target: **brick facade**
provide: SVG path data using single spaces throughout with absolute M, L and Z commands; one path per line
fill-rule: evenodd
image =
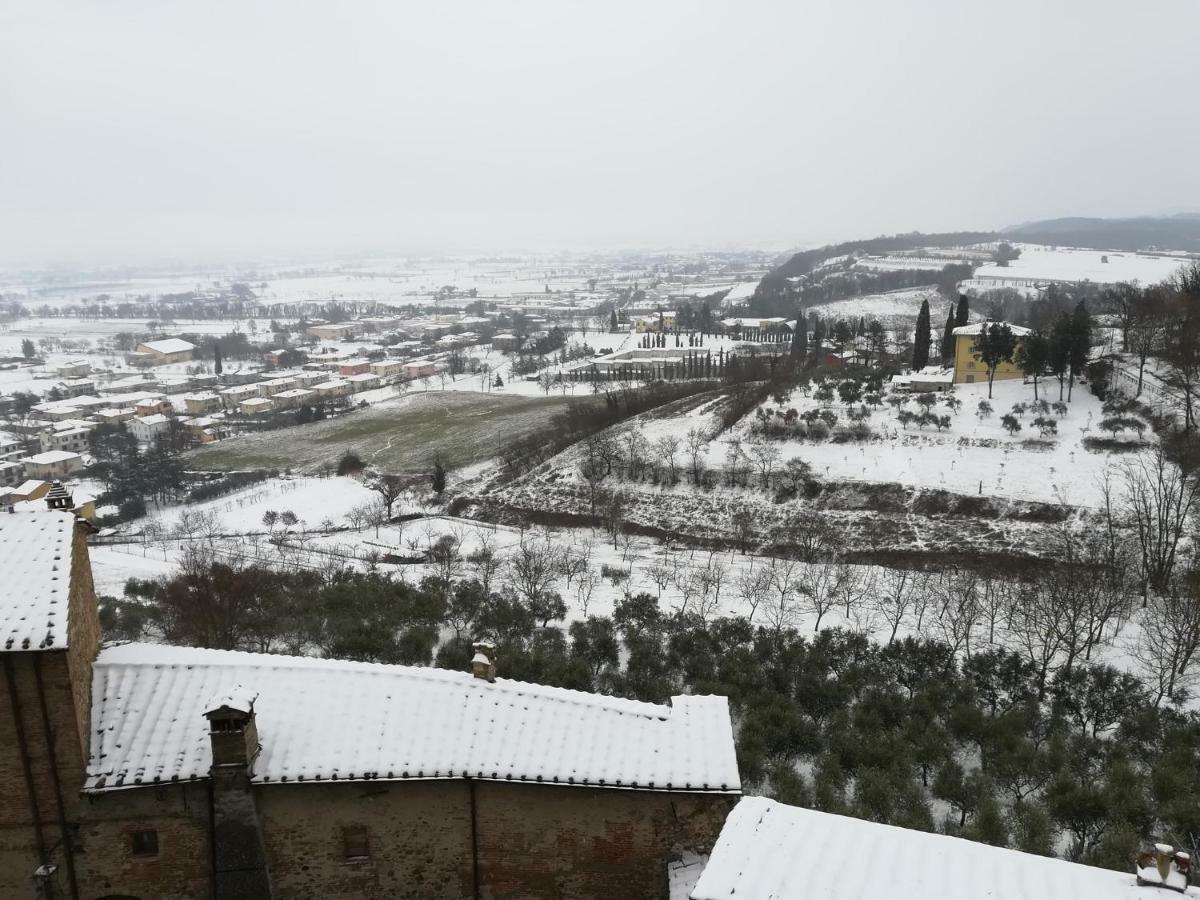
M 3 653 L 5 685 L 0 693 L 0 855 L 0 898 L 72 897 L 71 866 L 79 898 L 95 900 L 112 896 L 177 900 L 213 897 L 214 808 L 256 810 L 276 898 L 291 900 L 349 900 L 353 898 L 413 898 L 417 900 L 667 897 L 666 863 L 679 850 L 709 851 L 735 799 L 734 795 L 611 789 L 468 780 L 419 780 L 253 785 L 246 803 L 223 807 L 210 780 L 140 787 L 82 795 L 90 728 L 91 666 L 99 647 L 100 630 L 82 525 L 73 541 L 67 651 Z M 39 895 L 33 872 L 44 861 L 57 868 Z M 157 843 L 152 853 L 135 846 L 136 833 Z M 30 801 L 23 760 L 27 760 L 34 793 Z M 51 729 L 44 728 L 41 710 L 43 696 Z M 172 715 L 166 708 L 146 711 L 153 715 Z M 59 827 L 59 797 L 66 828 Z

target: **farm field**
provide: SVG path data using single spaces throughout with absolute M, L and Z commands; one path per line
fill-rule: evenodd
M 368 463 L 386 471 L 426 470 L 436 454 L 450 469 L 467 466 L 495 456 L 499 444 L 539 429 L 572 400 L 561 397 L 521 397 L 453 391 L 411 393 L 403 398 L 323 422 L 240 436 L 187 453 L 186 465 L 197 468 L 212 469 L 279 468 L 308 473 L 332 466 L 343 452 L 353 450 Z

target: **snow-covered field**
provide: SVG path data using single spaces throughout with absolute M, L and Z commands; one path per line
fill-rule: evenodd
M 860 318 L 877 319 L 887 326 L 892 327 L 903 325 L 911 326 L 919 313 L 922 302 L 928 300 L 931 310 L 931 321 L 944 321 L 947 302 L 934 288 L 906 289 L 877 294 L 862 295 L 811 307 L 807 311 L 826 319 L 841 319 L 856 320 Z M 980 314 L 973 314 L 973 318 L 981 318 Z
M 974 274 L 975 281 L 989 280 L 1034 279 L 1050 281 L 1089 281 L 1100 284 L 1124 282 L 1138 282 L 1144 285 L 1152 284 L 1165 280 L 1185 264 L 1186 260 L 1176 256 L 1147 255 L 1127 252 L 1058 248 L 1028 244 L 1018 244 L 1022 254 L 1005 268 L 994 264 L 979 267 Z
M 1011 436 L 999 420 L 1016 403 L 1033 403 L 1033 387 L 1017 379 L 993 384 L 992 415 L 981 420 L 976 414 L 979 402 L 988 400 L 987 384 L 959 384 L 952 391 L 963 407 L 951 416 L 951 426 L 941 433 L 934 427 L 901 426 L 891 407 L 885 406 L 873 413 L 869 421 L 879 438 L 862 444 L 803 441 L 781 441 L 783 459 L 796 457 L 808 463 L 817 477 L 825 479 L 895 483 L 916 488 L 935 488 L 966 494 L 1091 506 L 1099 502 L 1101 478 L 1115 464 L 1112 457 L 1083 448 L 1083 437 L 1108 437 L 1097 428 L 1102 415 L 1100 401 L 1083 386 L 1076 385 L 1066 416 L 1057 419 L 1058 435 L 1042 438 L 1030 422 L 1036 417 L 1031 411 L 1019 417 L 1023 430 Z M 782 409 L 795 408 L 800 412 L 818 405 L 810 398 L 794 396 Z M 1042 383 L 1038 396 L 1055 402 L 1058 396 L 1057 383 Z M 750 414 L 735 433 L 746 440 Z M 716 465 L 725 448 L 710 445 Z M 939 404 L 934 410 L 944 415 L 948 410 Z M 919 407 L 910 401 L 907 407 L 915 412 Z M 775 409 L 770 400 L 764 407 Z

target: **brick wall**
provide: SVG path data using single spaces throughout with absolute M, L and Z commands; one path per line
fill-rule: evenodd
M 207 782 L 191 783 L 117 791 L 81 799 L 81 852 L 76 856 L 81 898 L 91 900 L 109 895 L 122 895 L 149 900 L 189 900 L 209 897 L 210 859 L 209 828 L 209 791 Z M 152 829 L 158 833 L 158 856 L 140 857 L 132 853 L 132 832 Z
M 480 897 L 492 900 L 547 898 L 650 898 L 666 896 L 666 863 L 675 849 L 708 851 L 736 798 L 725 795 L 682 794 L 475 781 L 475 809 L 478 831 Z M 278 896 L 289 900 L 371 898 L 472 898 L 471 817 L 470 787 L 466 781 L 415 781 L 306 785 L 275 785 L 258 788 L 258 802 Z M 347 861 L 343 856 L 342 829 L 347 826 L 365 826 L 372 852 L 368 861 Z

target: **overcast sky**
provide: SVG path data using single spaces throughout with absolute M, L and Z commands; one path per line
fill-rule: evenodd
M 1058 215 L 1116 215 L 1200 209 L 1200 2 L 1196 0 L 992 0 L 725 2 L 379 2 L 54 2 L 12 2 L 0 4 L 0 260 L 137 260 L 235 255 L 720 245 L 777 247 L 911 229 L 987 228 Z

